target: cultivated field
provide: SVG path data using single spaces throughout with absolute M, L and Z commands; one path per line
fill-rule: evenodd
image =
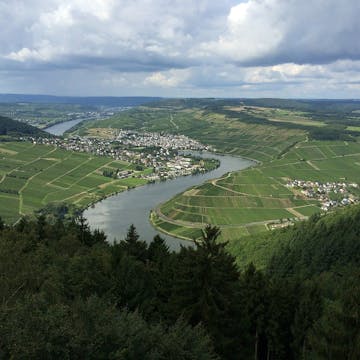
M 306 218 L 320 210 L 321 205 L 318 200 L 304 197 L 300 191 L 295 191 L 285 186 L 288 181 L 298 179 L 325 182 L 332 181 L 360 182 L 360 143 L 351 141 L 317 141 L 308 139 L 356 139 L 347 130 L 355 132 L 359 126 L 345 127 L 358 121 L 344 104 L 296 103 L 290 101 L 285 108 L 283 102 L 263 99 L 252 105 L 247 104 L 252 101 L 235 101 L 230 105 L 231 101 L 182 100 L 157 103 L 156 107 L 146 106 L 122 113 L 113 118 L 104 121 L 89 123 L 78 131 L 82 134 L 95 133 L 102 134 L 103 129 L 115 129 L 123 128 L 150 131 L 163 131 L 175 133 L 181 133 L 211 145 L 220 152 L 246 157 L 261 162 L 256 167 L 243 171 L 226 175 L 222 178 L 211 181 L 201 186 L 195 187 L 159 206 L 152 215 L 152 220 L 156 227 L 162 231 L 186 238 L 199 237 L 201 227 L 208 223 L 219 225 L 222 229 L 223 237 L 229 239 L 259 233 L 273 227 L 276 222 L 286 223 Z
M 224 237 L 228 239 L 237 238 L 242 235 L 249 235 L 266 230 L 270 224 L 277 221 L 300 220 L 320 211 L 319 200 L 306 198 L 298 191 L 290 189 L 286 186 L 288 180 L 305 180 L 325 182 L 351 182 L 360 183 L 360 144 L 352 142 L 333 142 L 305 141 L 298 144 L 282 157 L 252 168 L 238 172 L 227 174 L 222 178 L 211 181 L 205 184 L 191 189 L 173 198 L 156 209 L 156 214 L 153 218 L 154 224 L 161 230 L 190 238 L 197 235 L 200 228 L 209 223 L 220 226 Z
M 96 157 L 88 154 L 71 152 L 57 149 L 51 146 L 37 145 L 27 142 L 2 142 L 0 146 L 0 213 L 6 222 L 15 222 L 21 215 L 30 214 L 34 211 L 50 203 L 65 202 L 75 204 L 80 207 L 84 207 L 112 193 L 119 192 L 131 187 L 146 183 L 146 180 L 136 178 L 120 179 L 113 179 L 102 175 L 103 169 L 119 169 L 132 168 L 134 165 L 104 157 Z
M 86 123 L 76 132 L 81 135 L 97 135 L 101 137 L 108 137 L 109 130 L 104 134 L 105 129 L 119 129 L 119 128 L 158 132 L 180 133 L 212 146 L 220 152 L 228 153 L 262 161 L 268 161 L 278 156 L 295 143 L 305 139 L 305 132 L 298 129 L 287 129 L 276 126 L 254 123 L 242 122 L 244 115 L 240 113 L 238 118 L 230 118 L 218 113 L 195 108 L 169 108 L 159 108 L 144 107 L 121 113 L 113 118 L 101 121 Z

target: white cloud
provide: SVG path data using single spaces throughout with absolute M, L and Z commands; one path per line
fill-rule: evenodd
M 162 87 L 167 88 L 172 87 L 176 87 L 183 83 L 189 78 L 190 74 L 189 70 L 169 70 L 171 71 L 163 72 L 156 72 L 145 78 L 144 83 L 146 85 L 150 85 Z
M 202 49 L 218 57 L 243 65 L 266 64 L 275 64 L 288 62 L 301 63 L 327 63 L 341 59 L 360 59 L 360 41 L 355 41 L 360 31 L 360 24 L 358 20 L 360 12 L 360 2 L 355 0 L 312 0 L 311 2 L 296 0 L 248 0 L 231 8 L 227 20 L 227 31 L 218 37 L 216 41 L 202 43 Z
M 357 38 L 360 31 L 360 2 L 356 0 L 314 0 L 310 1 L 290 0 L 225 0 L 218 2 L 206 0 L 42 0 L 0 0 L 0 20 L 2 27 L 0 34 L 0 71 L 2 75 L 0 91 L 5 92 L 17 88 L 22 93 L 21 81 L 26 82 L 27 89 L 32 83 L 37 93 L 49 89 L 60 92 L 69 91 L 89 94 L 110 93 L 114 95 L 130 91 L 139 94 L 155 89 L 158 93 L 168 96 L 180 94 L 206 96 L 244 96 L 248 94 L 270 95 L 271 89 L 280 96 L 295 93 L 313 95 L 336 93 L 354 97 L 359 90 L 356 84 L 359 80 L 360 66 L 360 43 Z

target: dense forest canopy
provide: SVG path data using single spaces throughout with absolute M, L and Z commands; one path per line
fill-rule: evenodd
M 163 239 L 157 235 L 149 245 L 141 239 L 132 225 L 125 239 L 110 246 L 101 230 L 91 231 L 83 217 L 69 218 L 41 213 L 34 220 L 23 218 L 15 226 L 7 226 L 0 222 L 0 357 L 22 359 L 54 358 L 69 359 L 269 359 L 357 359 L 360 355 L 360 321 L 359 314 L 360 284 L 359 259 L 360 233 L 359 227 L 360 207 L 354 207 L 344 212 L 321 218 L 316 216 L 296 227 L 275 232 L 281 238 L 280 249 L 261 273 L 251 264 L 244 269 L 237 268 L 234 257 L 226 251 L 226 244 L 217 241 L 220 231 L 217 227 L 207 226 L 203 231 L 203 237 L 194 248 L 182 248 L 178 253 L 170 252 Z
M 0 116 L 0 135 L 17 136 L 38 136 L 47 137 L 51 136 L 47 133 L 37 128 L 22 122 L 14 120 L 11 119 L 6 117 Z

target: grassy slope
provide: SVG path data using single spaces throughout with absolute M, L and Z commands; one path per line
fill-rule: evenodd
M 221 179 L 213 180 L 183 193 L 165 203 L 158 211 L 160 218 L 156 225 L 160 228 L 164 227 L 166 223 L 193 228 L 200 227 L 207 223 L 219 225 L 223 231 L 223 237 L 229 239 L 236 239 L 240 235 L 249 235 L 266 229 L 264 223 L 286 218 L 304 218 L 320 210 L 318 201 L 305 199 L 293 192 L 285 186 L 288 179 L 294 179 L 320 181 L 337 181 L 360 182 L 360 143 L 332 142 L 301 142 L 293 148 L 283 157 L 243 171 L 230 174 Z
M 104 157 L 96 157 L 83 153 L 70 152 L 43 145 L 36 145 L 26 142 L 7 142 L 0 144 L 0 212 L 7 222 L 14 222 L 20 215 L 30 214 L 35 210 L 43 207 L 48 203 L 65 201 L 83 207 L 112 193 L 122 191 L 131 186 L 141 185 L 147 181 L 140 179 L 126 179 L 116 180 L 102 176 L 102 169 L 125 168 L 132 165 Z

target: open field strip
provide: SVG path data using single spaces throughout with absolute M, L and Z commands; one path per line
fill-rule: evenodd
M 60 187 L 59 185 L 57 186 L 59 190 L 50 193 L 43 199 L 42 203 L 45 205 L 47 201 L 48 196 L 64 190 L 67 190 L 71 188 L 80 182 L 87 177 L 91 176 L 92 175 L 94 171 L 91 171 L 87 173 L 87 174 L 75 181 L 73 183 L 66 187 Z M 49 185 L 53 185 L 53 181 L 57 181 L 60 179 L 64 176 L 69 174 L 75 170 L 79 169 L 82 166 L 86 164 L 92 160 L 92 158 L 89 158 L 89 159 L 85 161 L 72 170 L 48 183 L 46 184 Z M 82 193 L 69 196 L 69 197 L 64 199 L 64 201 L 67 201 L 75 196 L 80 196 L 78 195 L 90 192 L 96 188 L 95 186 L 95 188 L 91 188 Z M 103 165 L 96 169 L 95 170 L 95 172 L 99 171 L 102 168 L 107 165 L 112 163 L 114 161 L 109 161 L 107 164 Z M 103 185 L 104 184 L 102 184 L 98 186 L 102 189 Z
M 14 222 L 22 215 L 32 214 L 34 210 L 38 210 L 50 203 L 64 202 L 75 203 L 82 207 L 86 206 L 111 194 L 122 191 L 128 188 L 146 183 L 146 180 L 134 178 L 118 179 L 109 178 L 102 175 L 102 169 L 107 168 L 123 169 L 128 168 L 129 164 L 109 158 L 95 156 L 84 153 L 71 152 L 44 145 L 36 145 L 24 142 L 5 142 L 0 144 L 0 174 L 2 178 L 0 184 L 0 211 L 5 222 Z
M 348 142 L 332 142 L 308 141 L 300 143 L 279 159 L 275 159 L 253 168 L 227 174 L 221 178 L 209 181 L 204 184 L 193 188 L 171 199 L 155 210 L 157 218 L 152 221 L 160 231 L 164 229 L 169 232 L 174 229 L 173 235 L 181 234 L 181 226 L 186 229 L 186 233 L 191 234 L 190 229 L 198 229 L 209 223 L 220 226 L 227 238 L 238 238 L 239 234 L 254 233 L 265 230 L 267 225 L 281 221 L 305 219 L 314 213 L 320 211 L 320 202 L 316 199 L 307 198 L 298 191 L 286 187 L 287 181 L 297 179 L 307 181 L 360 183 L 360 144 Z M 169 222 L 172 227 L 168 227 Z

